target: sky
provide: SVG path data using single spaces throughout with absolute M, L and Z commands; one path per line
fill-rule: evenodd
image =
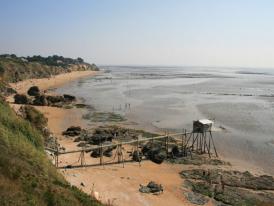
M 47 56 L 55 54 L 70 57 L 82 57 L 87 61 L 91 63 L 110 65 L 167 65 L 190 66 L 212 66 L 274 68 L 274 0 L 268 0 L 23 0 L 0 0 L 0 53 L 13 53 L 20 56 L 39 55 Z

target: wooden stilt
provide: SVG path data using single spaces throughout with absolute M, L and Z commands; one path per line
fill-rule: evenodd
M 214 142 L 211 131 L 209 132 L 210 134 L 210 136 L 212 143 L 215 153 L 216 157 L 218 157 L 218 156 Z
M 207 150 L 207 152 L 209 156 L 210 159 L 211 157 L 210 148 L 209 147 L 205 138 L 205 147 Z M 210 141 L 210 138 L 208 138 L 209 140 Z M 207 137 L 206 135 L 205 137 Z M 210 143 L 211 142 L 209 142 L 209 143 Z

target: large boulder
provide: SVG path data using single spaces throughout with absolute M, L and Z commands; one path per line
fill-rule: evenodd
M 166 151 L 165 151 L 160 143 L 156 143 L 150 142 L 145 145 L 144 145 L 142 149 L 142 153 L 146 156 L 147 159 L 149 159 L 155 163 L 160 164 L 164 161 L 167 157 Z
M 155 163 L 160 164 L 164 161 L 167 157 L 166 151 L 162 150 L 158 151 L 154 151 L 152 149 L 149 153 L 149 155 L 148 155 L 150 160 Z
M 29 96 L 39 96 L 40 94 L 40 90 L 37 86 L 33 86 L 29 88 L 28 92 L 27 92 Z
M 16 94 L 14 97 L 14 103 L 17 104 L 29 104 L 30 102 L 30 101 L 26 95 L 22 94 Z

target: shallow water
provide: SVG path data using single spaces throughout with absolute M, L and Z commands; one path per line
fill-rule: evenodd
M 243 160 L 249 163 L 263 168 L 267 173 L 274 173 L 274 145 L 270 143 L 274 138 L 274 74 L 268 71 L 257 73 L 253 70 L 249 70 L 226 68 L 207 68 L 197 67 L 193 68 L 181 67 L 101 67 L 109 71 L 98 76 L 80 80 L 72 83 L 56 90 L 61 93 L 69 93 L 85 99 L 86 103 L 94 106 L 97 111 L 108 112 L 114 112 L 124 116 L 137 127 L 155 131 L 169 129 L 167 130 L 181 131 L 184 127 L 188 130 L 192 130 L 192 121 L 198 119 L 207 118 L 214 119 L 216 128 L 222 126 L 226 130 L 215 132 L 214 135 L 219 152 L 224 157 Z

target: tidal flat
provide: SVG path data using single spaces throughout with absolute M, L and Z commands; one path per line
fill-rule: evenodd
M 96 76 L 75 81 L 56 90 L 56 92 L 73 94 L 80 98 L 84 98 L 87 105 L 91 105 L 97 113 L 111 113 L 116 114 L 126 120 L 122 123 L 137 129 L 143 129 L 153 132 L 176 132 L 185 129 L 191 132 L 193 120 L 206 118 L 215 120 L 213 136 L 219 153 L 222 157 L 238 167 L 245 167 L 252 171 L 260 170 L 269 174 L 274 175 L 274 150 L 272 145 L 274 130 L 273 124 L 274 120 L 274 74 L 266 70 L 235 68 L 172 67 L 147 67 L 113 66 L 102 66 L 107 72 Z

